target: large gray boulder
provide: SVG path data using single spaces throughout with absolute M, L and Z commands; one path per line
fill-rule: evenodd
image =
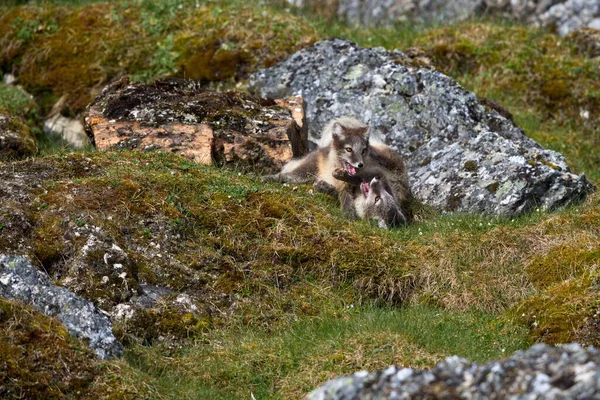
M 113 334 L 110 322 L 107 317 L 97 310 L 92 303 L 64 288 L 52 284 L 47 276 L 32 265 L 30 260 L 24 257 L 0 255 L 0 296 L 12 300 L 16 300 L 32 306 L 45 315 L 55 317 L 64 324 L 70 334 L 88 341 L 89 346 L 94 350 L 100 359 L 104 359 L 124 354 L 122 347 Z
M 499 361 L 477 364 L 455 356 L 448 358 L 429 371 L 417 370 L 392 366 L 386 370 L 369 373 L 364 371 L 330 381 L 308 395 L 307 400 L 443 399 L 508 399 L 537 400 L 596 399 L 600 398 L 600 352 L 594 348 L 583 349 L 577 343 L 554 348 L 543 344 L 536 344 L 526 351 L 519 351 L 509 358 Z
M 507 17 L 519 21 L 523 21 L 538 27 L 546 27 L 554 29 L 563 36 L 576 29 L 584 27 L 600 29 L 600 3 L 596 0 L 452 0 L 448 1 L 438 0 L 339 0 L 334 2 L 318 0 L 286 0 L 289 4 L 301 7 L 309 7 L 326 14 L 334 16 L 350 24 L 378 25 L 396 22 L 425 23 L 450 23 L 467 19 L 474 16 L 489 15 L 497 15 Z
M 294 54 L 279 64 L 256 73 L 250 79 L 249 88 L 265 98 L 280 98 L 292 95 L 302 95 L 306 103 L 306 116 L 312 141 L 316 140 L 322 127 L 332 118 L 347 115 L 360 119 L 372 126 L 372 132 L 382 137 L 407 160 L 411 186 L 415 195 L 427 204 L 446 211 L 480 212 L 497 215 L 517 215 L 534 208 L 551 209 L 584 198 L 593 188 L 583 175 L 578 176 L 570 172 L 562 154 L 544 149 L 527 136 L 512 122 L 479 102 L 476 96 L 463 88 L 454 80 L 437 71 L 413 66 L 401 51 L 388 51 L 382 48 L 362 48 L 349 41 L 334 39 L 319 42 Z

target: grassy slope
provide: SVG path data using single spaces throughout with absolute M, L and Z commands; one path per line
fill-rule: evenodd
M 202 334 L 196 345 L 177 350 L 166 347 L 134 347 L 124 360 L 109 364 L 108 372 L 96 382 L 98 390 L 136 397 L 140 386 L 157 398 L 249 398 L 251 391 L 258 398 L 295 398 L 326 379 L 363 368 L 380 368 L 392 362 L 415 367 L 429 367 L 445 355 L 457 354 L 478 360 L 496 358 L 526 345 L 528 338 L 519 326 L 528 328 L 530 338 L 555 343 L 576 339 L 597 344 L 597 269 L 600 258 L 600 198 L 596 194 L 584 204 L 551 214 L 537 213 L 510 221 L 466 215 L 442 216 L 434 214 L 421 215 L 421 221 L 406 229 L 383 233 L 366 223 L 345 223 L 331 200 L 317 196 L 315 205 L 297 215 L 295 209 L 315 200 L 303 185 L 294 191 L 222 171 L 191 168 L 191 174 L 208 173 L 216 183 L 210 190 L 223 195 L 216 205 L 255 219 L 255 202 L 235 204 L 226 196 L 248 200 L 248 189 L 260 192 L 263 206 L 291 196 L 294 208 L 261 212 L 271 222 L 257 228 L 222 213 L 215 228 L 224 241 L 223 253 L 241 262 L 259 262 L 274 247 L 294 269 L 257 269 L 257 275 L 233 285 L 232 290 L 250 300 L 237 322 Z M 363 45 L 405 49 L 418 45 L 437 66 L 480 96 L 485 96 L 508 108 L 529 136 L 562 153 L 577 172 L 584 172 L 595 182 L 600 181 L 597 114 L 598 62 L 583 58 L 569 42 L 544 32 L 496 23 L 465 23 L 449 28 L 355 28 L 306 17 L 305 21 L 319 38 L 334 36 L 352 39 Z M 229 39 L 219 43 L 219 52 L 209 45 L 211 37 L 224 36 L 219 28 L 235 1 L 201 3 L 209 7 L 203 15 L 191 13 L 185 21 L 187 28 L 208 18 L 214 28 L 209 35 L 172 26 L 159 8 L 153 12 L 145 1 L 140 13 L 132 17 L 145 40 L 159 42 L 158 50 L 140 45 L 111 47 L 115 58 L 125 60 L 124 64 L 101 64 L 104 75 L 110 66 L 146 79 L 171 72 L 196 56 L 238 68 L 243 65 L 246 73 L 260 64 L 246 62 L 250 34 L 264 49 L 273 38 L 288 36 L 289 24 L 273 28 L 245 7 L 228 24 Z M 166 179 L 167 173 L 154 176 L 126 167 L 127 160 L 114 155 L 115 166 L 111 176 L 144 186 L 164 180 L 163 190 L 175 192 L 196 217 L 206 211 L 184 181 Z M 292 281 L 294 290 L 282 291 L 265 284 L 281 274 Z M 95 84 L 89 84 L 71 98 L 73 111 L 84 104 Z M 42 101 L 46 92 L 57 98 L 63 91 L 45 82 L 37 94 Z M 33 31 L 35 46 L 45 46 L 51 33 Z M 280 57 L 294 49 L 283 40 L 270 53 Z M 233 72 L 227 77 L 210 77 L 210 71 L 199 70 L 198 77 L 206 79 L 244 79 Z M 209 50 L 200 57 L 182 48 L 184 42 Z M 310 238 L 321 231 L 328 236 L 322 247 Z M 403 303 L 410 306 L 401 309 L 369 305 L 373 299 L 377 305 Z M 127 60 L 146 57 L 154 53 L 153 61 L 140 65 Z M 301 34 L 291 36 L 303 45 L 313 36 Z M 161 158 L 152 165 L 171 170 Z M 128 43 L 118 32 L 112 40 L 124 44 Z M 18 30 L 26 38 L 28 25 L 24 23 Z M 590 109 L 590 119 L 581 118 L 580 113 Z M 158 3 L 172 9 L 174 2 Z M 318 216 L 332 214 L 333 220 Z

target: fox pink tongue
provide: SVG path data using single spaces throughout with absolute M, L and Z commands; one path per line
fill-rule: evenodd
M 349 164 L 347 164 L 347 172 L 351 175 L 355 175 L 356 173 L 356 168 Z
M 366 195 L 367 197 L 370 189 L 370 184 L 367 182 L 362 182 L 361 185 L 362 190 L 366 198 Z

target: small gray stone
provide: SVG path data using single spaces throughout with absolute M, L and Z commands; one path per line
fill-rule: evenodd
M 583 175 L 578 176 L 570 172 L 562 155 L 554 151 L 544 149 L 527 136 L 511 121 L 481 104 L 475 95 L 461 87 L 456 81 L 435 70 L 413 67 L 402 52 L 377 48 L 367 49 L 345 40 L 333 39 L 319 42 L 294 54 L 274 67 L 259 71 L 250 77 L 249 88 L 267 99 L 301 94 L 306 102 L 306 115 L 312 142 L 318 140 L 320 130 L 330 119 L 345 115 L 357 118 L 369 124 L 373 135 L 378 136 L 406 158 L 413 193 L 425 203 L 442 210 L 486 213 L 496 215 L 517 215 L 536 208 L 548 210 L 583 198 L 594 189 Z
M 96 353 L 101 360 L 124 354 L 122 347 L 113 334 L 110 322 L 92 303 L 64 288 L 52 284 L 47 276 L 32 265 L 31 261 L 25 257 L 0 255 L 0 296 L 12 300 L 19 301 L 32 306 L 44 314 L 56 318 L 63 323 L 71 335 L 87 340 L 89 345 Z

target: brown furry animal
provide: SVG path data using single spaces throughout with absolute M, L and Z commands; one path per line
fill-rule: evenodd
M 345 183 L 333 177 L 333 172 L 340 168 L 350 176 L 355 175 L 364 165 L 364 158 L 368 148 L 368 127 L 359 121 L 351 118 L 343 117 L 331 121 L 324 129 L 323 136 L 330 139 L 324 146 L 320 146 L 302 158 L 289 161 L 278 174 L 270 175 L 263 177 L 264 182 L 268 180 L 301 183 L 313 181 L 316 190 L 329 193 L 339 193 L 344 190 Z

